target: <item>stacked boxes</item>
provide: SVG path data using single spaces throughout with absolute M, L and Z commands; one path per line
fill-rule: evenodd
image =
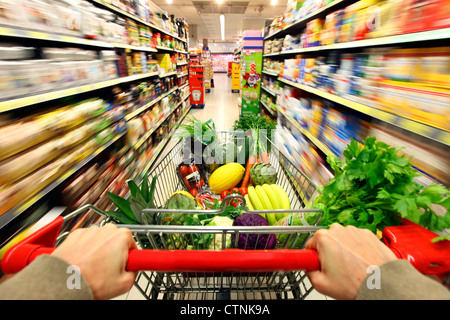
M 262 34 L 261 30 L 245 30 L 243 34 L 243 50 L 251 50 L 255 52 L 262 52 L 264 39 L 262 36 Z
M 236 63 L 234 62 L 232 63 L 231 76 L 231 91 L 235 93 L 240 91 L 240 63 Z

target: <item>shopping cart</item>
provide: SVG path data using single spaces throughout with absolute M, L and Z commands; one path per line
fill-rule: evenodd
M 305 209 L 305 205 L 314 199 L 318 192 L 314 184 L 277 149 L 276 144 L 271 144 L 270 163 L 277 169 L 277 181 L 288 193 L 292 209 L 282 211 L 291 213 L 320 212 L 314 224 L 309 226 L 279 226 L 237 227 L 166 225 L 117 225 L 130 229 L 138 245 L 138 249 L 130 251 L 127 267 L 131 271 L 139 271 L 134 286 L 148 299 L 305 299 L 313 289 L 304 271 L 320 269 L 317 252 L 303 248 L 307 241 L 320 228 L 317 224 L 321 217 L 320 210 Z M 90 204 L 63 217 L 59 217 L 8 251 L 2 259 L 2 268 L 5 273 L 14 273 L 23 268 L 40 254 L 50 254 L 68 233 L 61 233 L 65 225 L 88 210 L 104 215 L 102 211 Z M 182 152 L 183 145 L 181 141 L 173 147 L 149 173 L 150 178 L 156 175 L 155 202 L 157 206 L 163 206 L 172 193 L 185 188 L 175 172 L 183 159 Z M 227 237 L 234 239 L 233 247 L 237 247 L 237 238 L 256 234 L 258 238 L 268 234 L 276 234 L 278 243 L 275 249 L 263 250 L 225 249 Z M 193 239 L 212 237 L 221 238 L 221 247 L 214 247 L 212 251 L 205 247 L 192 249 Z M 142 212 L 143 220 L 148 213 L 171 213 L 180 211 L 165 209 L 147 209 Z M 219 214 L 225 207 L 215 210 L 183 210 L 185 214 L 200 213 L 208 213 Z M 449 263 L 440 261 L 434 273 L 449 272 Z M 219 133 L 222 142 L 235 138 L 231 132 Z M 391 246 L 395 247 L 395 231 L 389 239 Z M 238 195 L 233 195 L 223 201 L 236 197 L 245 204 L 245 199 Z M 109 222 L 111 218 L 104 216 L 103 224 Z M 250 211 L 256 215 L 267 211 Z M 417 230 L 412 230 L 414 237 L 418 236 Z M 401 245 L 395 254 L 400 255 Z M 424 265 L 429 264 L 429 260 L 423 260 Z M 421 248 L 423 252 L 427 252 L 427 248 Z
M 318 259 L 316 253 L 311 250 L 293 249 L 293 246 L 302 247 L 313 233 L 321 227 L 315 225 L 311 226 L 217 227 L 158 225 L 117 225 L 131 230 L 140 248 L 148 250 L 131 250 L 127 269 L 140 271 L 135 282 L 137 288 L 147 299 L 279 299 L 284 298 L 303 299 L 311 292 L 312 288 L 305 275 L 304 270 L 314 270 L 318 268 Z M 320 211 L 303 209 L 306 203 L 312 199 L 317 191 L 315 185 L 272 144 L 269 158 L 271 163 L 277 170 L 277 183 L 285 189 L 289 196 L 292 209 L 284 212 Z M 155 194 L 155 206 L 163 206 L 173 192 L 185 189 L 177 174 L 177 168 L 183 159 L 183 140 L 174 146 L 149 172 L 149 178 L 157 175 Z M 18 256 L 3 257 L 2 266 L 5 272 L 6 260 L 13 261 L 14 269 L 6 270 L 12 272 L 22 268 L 39 254 L 52 252 L 54 246 L 63 240 L 67 233 L 58 235 L 62 227 L 89 209 L 103 216 L 104 213 L 90 204 L 54 221 L 27 239 L 31 243 L 39 242 L 47 248 L 38 248 L 20 264 Z M 236 242 L 241 236 L 275 234 L 284 239 L 278 242 L 275 250 L 255 250 L 225 249 L 226 240 L 233 235 Z M 222 238 L 222 248 L 189 250 L 193 237 L 206 237 L 211 235 Z M 217 132 L 221 142 L 227 142 L 236 137 L 230 132 Z M 143 213 L 170 213 L 174 210 L 147 209 Z M 185 210 L 186 214 L 205 213 L 205 211 Z M 208 213 L 220 213 L 224 208 L 216 210 L 208 210 Z M 245 204 L 245 200 L 242 196 L 234 195 L 228 197 L 237 197 Z M 107 223 L 111 219 L 106 217 L 102 223 Z M 255 214 L 262 213 L 256 210 Z

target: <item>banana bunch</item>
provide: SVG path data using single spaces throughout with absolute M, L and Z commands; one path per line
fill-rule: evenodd
M 248 188 L 248 192 L 245 196 L 246 202 L 250 210 L 269 210 L 286 209 L 290 209 L 290 203 L 289 198 L 285 190 L 280 186 L 276 184 L 262 184 L 264 185 L 250 186 Z M 260 214 L 267 219 L 270 225 L 274 225 L 277 221 L 285 217 L 287 213 L 275 213 L 271 214 Z

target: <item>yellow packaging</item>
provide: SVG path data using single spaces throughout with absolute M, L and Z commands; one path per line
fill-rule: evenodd
M 450 90 L 438 88 L 428 87 L 420 84 L 395 81 L 380 81 L 379 101 L 381 104 L 380 108 L 384 110 L 401 116 L 410 119 L 432 126 L 445 130 L 450 130 Z
M 423 55 L 421 59 L 420 67 L 415 74 L 415 78 L 420 82 L 445 88 L 450 88 L 450 47 L 439 47 L 435 48 L 428 48 L 422 49 Z
M 366 38 L 374 38 L 392 35 L 395 35 L 401 33 L 401 19 L 399 19 L 402 4 L 402 0 L 388 0 L 378 5 L 373 9 L 371 13 L 373 17 L 371 17 L 379 20 L 377 21 L 371 21 L 371 23 L 374 27 L 368 31 Z
M 170 54 L 156 54 L 157 59 L 159 67 L 166 70 L 165 71 L 165 72 L 169 72 L 172 71 L 172 62 L 170 58 Z
M 344 12 L 343 21 L 340 34 L 339 42 L 345 42 L 350 41 L 353 37 L 353 30 L 355 17 L 356 13 L 359 8 L 360 4 L 361 3 L 357 2 L 353 4 L 346 7 Z
M 385 65 L 386 69 L 385 74 L 388 78 L 392 80 L 405 81 L 415 81 L 415 77 L 420 70 L 421 56 L 422 58 L 421 49 L 416 48 L 411 49 L 398 49 L 390 51 L 386 56 L 386 60 Z

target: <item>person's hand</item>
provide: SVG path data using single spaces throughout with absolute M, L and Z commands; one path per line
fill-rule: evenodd
M 344 227 L 338 224 L 332 224 L 328 230 L 324 229 L 318 230 L 310 240 L 306 244 L 306 249 L 313 249 L 317 251 L 322 270 L 306 272 L 311 283 L 316 290 L 321 293 L 336 299 L 356 299 L 361 284 L 368 275 L 367 268 L 374 265 L 379 266 L 390 261 L 397 259 L 394 253 L 378 239 L 374 233 L 366 229 L 359 229 L 353 226 L 348 226 Z
M 60 246 L 56 248 L 52 255 L 60 258 L 72 265 L 76 265 L 80 268 L 81 274 L 89 285 L 93 293 L 95 299 L 109 299 L 126 292 L 132 287 L 137 274 L 134 272 L 125 271 L 129 249 L 136 249 L 136 244 L 129 229 L 123 228 L 119 228 L 111 222 L 102 227 L 94 226 L 84 229 L 78 229 L 71 233 L 67 238 Z

